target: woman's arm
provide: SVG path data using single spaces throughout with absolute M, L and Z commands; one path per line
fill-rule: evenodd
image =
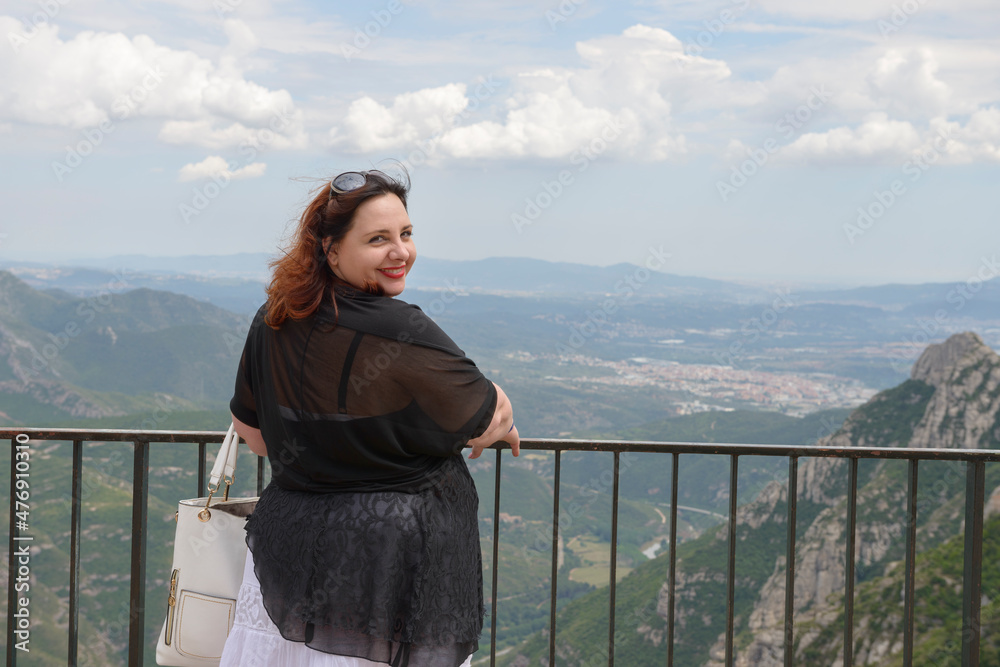
M 267 457 L 267 449 L 260 430 L 244 423 L 232 415 L 232 420 L 235 426 L 237 432 L 247 443 L 252 452 L 263 457 Z
M 488 447 L 499 440 L 510 444 L 514 456 L 519 456 L 519 436 L 517 428 L 514 426 L 512 406 L 508 398 L 501 388 L 494 383 L 497 393 L 497 404 L 490 424 L 486 431 L 480 436 L 466 443 L 474 449 L 468 458 L 475 459 L 480 456 L 484 448 Z

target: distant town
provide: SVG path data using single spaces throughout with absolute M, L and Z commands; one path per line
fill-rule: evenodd
M 579 354 L 565 355 L 537 355 L 524 351 L 516 351 L 504 355 L 513 360 L 524 362 L 545 358 L 564 364 L 612 370 L 614 374 L 560 376 L 551 374 L 544 379 L 578 385 L 583 383 L 612 385 L 622 387 L 654 387 L 689 394 L 693 399 L 675 403 L 676 415 L 689 414 L 713 410 L 734 410 L 736 405 L 777 411 L 793 416 L 801 416 L 820 409 L 858 406 L 877 393 L 875 389 L 865 387 L 861 381 L 823 373 L 799 374 L 740 369 L 720 365 L 690 364 L 640 357 L 614 361 Z

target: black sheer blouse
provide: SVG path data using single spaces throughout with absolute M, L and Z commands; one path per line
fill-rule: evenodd
M 284 489 L 308 491 L 359 491 L 404 488 L 419 481 L 441 458 L 458 454 L 468 441 L 484 433 L 492 418 L 497 398 L 495 387 L 453 341 L 418 307 L 393 298 L 376 296 L 348 288 L 337 288 L 337 307 L 325 303 L 314 317 L 303 320 L 287 320 L 277 331 L 264 324 L 265 307 L 260 308 L 249 330 L 230 406 L 233 414 L 241 421 L 262 431 L 275 482 Z
M 460 452 L 468 440 L 484 433 L 492 418 L 497 398 L 496 388 L 441 329 L 418 308 L 392 298 L 374 296 L 351 289 L 338 289 L 336 299 L 307 320 L 288 320 L 277 331 L 264 324 L 264 307 L 251 323 L 230 408 L 237 419 L 262 431 L 273 475 L 246 527 L 266 613 L 286 640 L 303 642 L 316 650 L 408 667 L 457 667 L 476 649 L 483 624 L 482 570 L 475 486 Z

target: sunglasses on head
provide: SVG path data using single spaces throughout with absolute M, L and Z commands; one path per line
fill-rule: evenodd
M 382 172 L 377 170 L 371 170 L 362 172 L 354 171 L 344 172 L 333 178 L 330 184 L 330 200 L 336 195 L 345 194 L 362 188 L 367 183 L 368 174 L 378 174 L 389 180 L 388 176 Z

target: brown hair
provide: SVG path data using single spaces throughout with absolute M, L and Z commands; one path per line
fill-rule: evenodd
M 337 281 L 327 262 L 327 251 L 331 245 L 340 241 L 351 228 L 355 212 L 362 203 L 373 197 L 388 194 L 395 194 L 406 208 L 410 183 L 407 172 L 403 168 L 401 178 L 397 180 L 379 171 L 366 171 L 365 185 L 355 190 L 341 194 L 331 193 L 330 181 L 326 183 L 304 211 L 289 245 L 281 256 L 270 263 L 272 278 L 266 289 L 268 300 L 265 322 L 277 330 L 286 319 L 303 319 L 311 316 L 331 293 L 331 288 Z

